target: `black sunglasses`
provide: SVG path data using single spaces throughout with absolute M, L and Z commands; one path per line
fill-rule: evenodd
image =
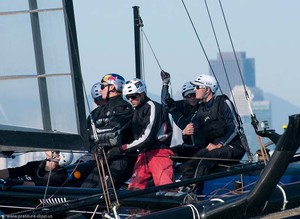
M 194 97 L 195 99 L 196 95 L 195 93 L 192 93 L 187 95 L 186 94 L 185 98 L 190 98 Z
M 129 100 L 130 99 L 134 100 L 140 95 L 138 94 L 135 94 L 131 95 L 126 95 L 126 98 Z
M 101 90 L 102 90 L 109 85 L 107 84 L 101 84 Z
M 207 88 L 203 85 L 196 85 L 196 89 L 204 89 Z

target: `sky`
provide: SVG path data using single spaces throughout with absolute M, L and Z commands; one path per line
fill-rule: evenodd
M 209 70 L 207 61 L 184 8 L 181 0 L 138 0 L 127 1 L 121 0 L 92 0 L 86 1 L 74 0 L 74 6 L 81 64 L 85 85 L 88 92 L 93 84 L 101 79 L 104 74 L 111 72 L 119 73 L 129 80 L 135 77 L 135 69 L 133 19 L 133 6 L 139 6 L 144 25 L 143 29 L 163 70 L 171 73 L 172 90 L 174 94 L 180 90 L 183 83 L 194 79 L 200 74 L 208 74 Z M 281 0 L 253 0 L 249 1 L 227 0 L 221 2 L 236 52 L 245 51 L 248 58 L 255 58 L 256 85 L 265 92 L 271 93 L 300 107 L 300 98 L 298 85 L 300 78 L 298 65 L 299 61 L 300 37 L 300 16 L 299 12 L 300 1 L 296 0 L 285 1 Z M 218 50 L 209 20 L 204 1 L 194 0 L 184 0 L 206 53 L 209 59 L 216 59 Z M 160 69 L 145 39 L 143 44 L 144 56 L 144 71 L 149 93 L 160 95 L 161 86 Z M 232 52 L 232 49 L 218 0 L 209 0 L 207 2 L 215 28 L 219 43 L 222 52 Z

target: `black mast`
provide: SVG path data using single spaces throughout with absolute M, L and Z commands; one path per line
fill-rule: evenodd
M 141 55 L 141 32 L 140 28 L 144 25 L 143 24 L 142 20 L 139 14 L 139 6 L 135 6 L 133 7 L 134 17 L 134 28 L 135 46 L 135 54 L 136 72 L 136 78 L 138 78 L 144 80 L 144 75 L 142 75 L 142 71 L 141 68 L 142 64 Z

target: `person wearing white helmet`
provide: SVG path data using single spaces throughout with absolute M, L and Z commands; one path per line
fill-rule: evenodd
M 5 179 L 4 181 L 8 186 L 15 185 L 28 185 L 47 186 L 45 185 L 54 186 L 63 186 L 67 179 L 67 173 L 66 169 L 59 165 L 61 158 L 59 151 L 46 151 L 45 154 L 46 155 L 45 160 L 31 161 L 22 166 L 0 170 L 0 178 Z
M 170 74 L 162 70 L 161 76 L 163 83 L 161 95 L 162 104 L 172 116 L 173 120 L 178 127 L 182 130 L 184 130 L 186 126 L 190 123 L 197 110 L 199 101 L 196 99 L 195 90 L 194 91 L 195 86 L 189 82 L 184 83 L 182 87 L 181 92 L 183 99 L 175 101 L 170 97 L 169 88 Z M 174 152 L 179 156 L 186 157 L 191 157 L 195 152 L 198 148 L 196 146 L 192 135 L 182 135 L 183 144 L 174 146 L 171 147 Z M 179 160 L 183 162 L 187 160 Z
M 91 152 L 97 152 L 99 145 L 110 145 L 103 148 L 107 156 L 108 163 L 112 178 L 107 180 L 108 186 L 112 187 L 112 181 L 116 189 L 120 188 L 131 176 L 136 157 L 132 156 L 124 156 L 121 150 L 121 145 L 132 140 L 130 136 L 132 136 L 130 128 L 125 128 L 129 125 L 132 118 L 133 110 L 131 104 L 124 100 L 122 96 L 123 88 L 126 80 L 120 75 L 115 73 L 110 73 L 103 76 L 101 82 L 101 92 L 102 98 L 106 100 L 106 103 L 97 107 L 95 112 L 92 117 L 95 128 L 94 130 L 91 125 L 89 127 L 91 146 Z M 99 181 L 99 174 L 96 166 L 80 187 L 87 187 L 91 188 L 95 187 L 100 188 L 101 184 Z M 93 136 L 97 135 L 97 137 Z
M 60 152 L 60 156 L 59 165 L 62 166 L 66 166 L 72 163 L 73 159 L 74 156 L 72 151 L 70 152 Z
M 170 149 L 170 146 L 172 134 L 172 130 L 168 116 L 167 117 L 162 105 L 150 99 L 147 95 L 147 90 L 145 82 L 142 80 L 136 78 L 126 82 L 123 90 L 123 94 L 130 102 L 134 108 L 134 112 L 131 126 L 133 133 L 134 140 L 130 144 L 125 144 L 121 147 L 125 152 L 138 151 L 138 157 L 134 167 L 134 171 L 129 184 L 128 189 L 136 190 L 139 189 L 145 189 L 148 185 L 149 180 L 153 179 L 154 185 L 157 186 L 172 183 L 173 181 L 173 161 L 168 157 L 174 154 Z
M 238 131 L 239 127 L 237 115 L 238 116 L 232 103 L 226 95 L 215 95 L 218 88 L 218 84 L 215 78 L 209 75 L 200 75 L 193 83 L 195 86 L 196 97 L 200 102 L 196 115 L 192 122 L 185 128 L 184 133 L 187 135 L 194 135 L 194 137 L 198 139 L 200 150 L 194 154 L 195 157 L 200 157 L 213 158 L 212 160 L 206 159 L 200 160 L 191 160 L 184 163 L 182 167 L 182 179 L 191 178 L 208 174 L 212 172 L 219 162 L 220 163 L 223 161 L 218 161 L 218 158 L 223 159 L 228 159 L 241 160 L 245 153 L 241 140 L 241 137 Z

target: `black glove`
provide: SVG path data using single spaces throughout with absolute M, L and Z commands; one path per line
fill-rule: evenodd
M 177 111 L 177 107 L 176 107 L 174 99 L 170 98 L 169 98 L 165 100 L 166 104 L 167 104 L 168 112 L 171 113 Z
M 163 82 L 163 85 L 168 85 L 170 81 L 170 74 L 169 73 L 162 70 L 161 73 L 161 78 Z
M 92 135 L 90 135 L 90 139 L 92 139 L 96 144 L 98 143 L 102 145 L 103 146 L 114 146 L 118 145 L 119 142 L 121 138 L 120 130 L 117 128 L 113 128 L 103 127 L 102 129 L 98 128 L 96 129 L 98 138 L 98 140 L 94 139 L 94 136 Z
M 107 153 L 107 159 L 110 160 L 118 157 L 123 156 L 123 154 L 120 148 L 118 147 L 113 147 L 109 149 Z

